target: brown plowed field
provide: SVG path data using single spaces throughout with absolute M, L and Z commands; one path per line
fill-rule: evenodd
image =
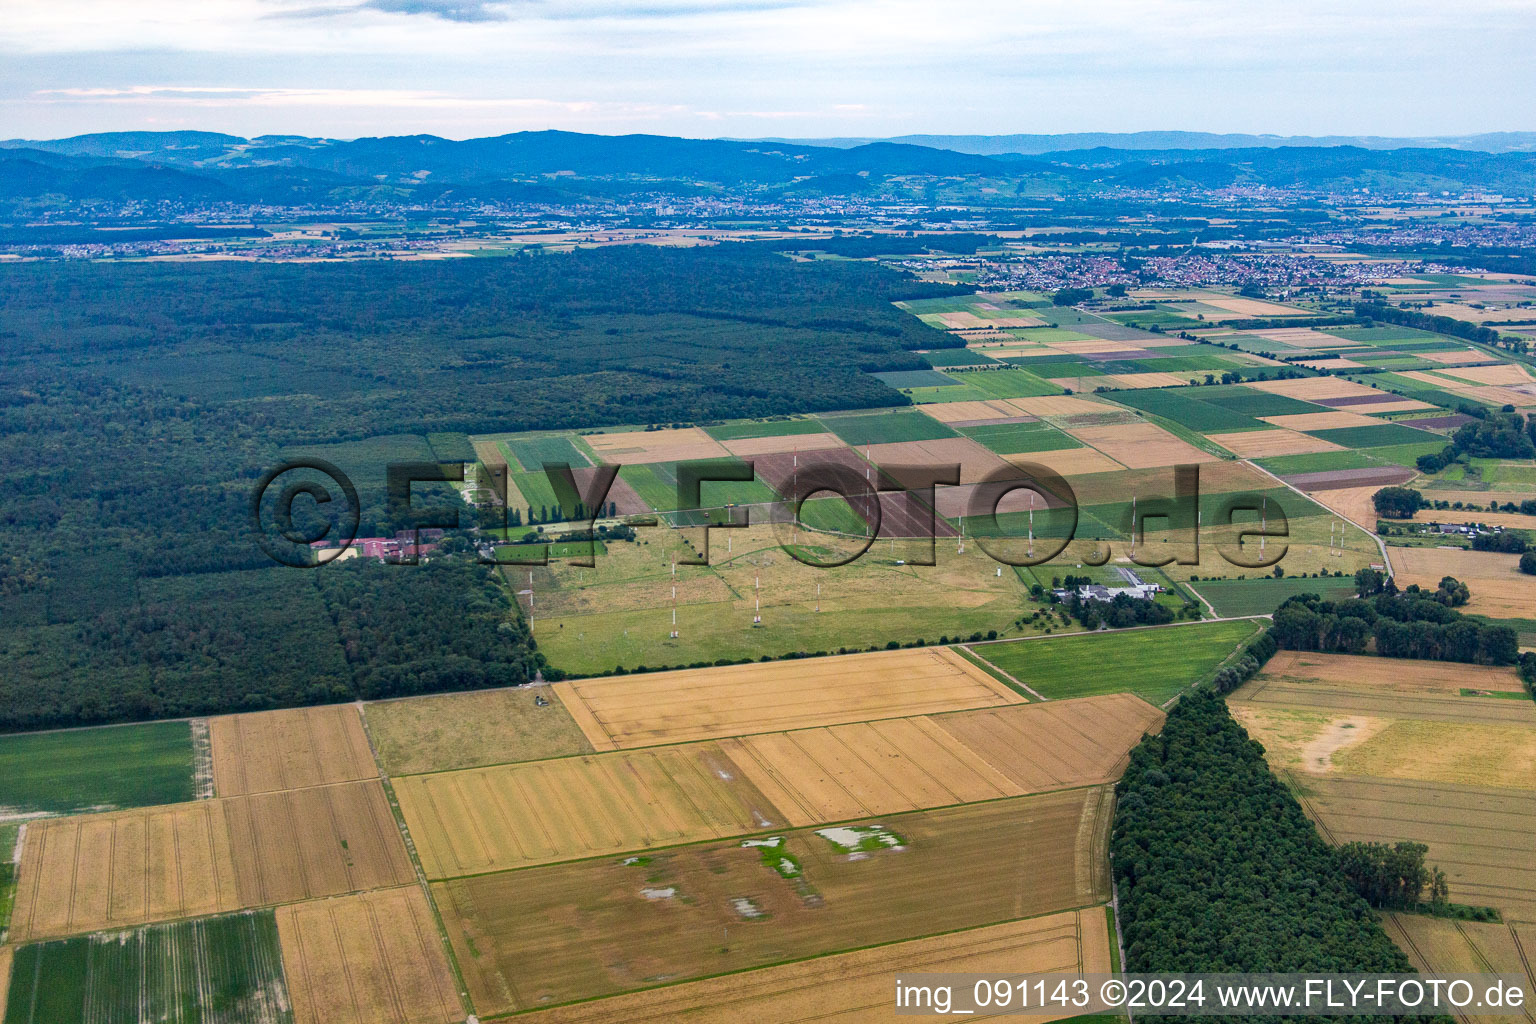
M 356 707 L 349 705 L 330 706 L 219 717 L 209 719 L 216 795 L 223 797 L 280 791 L 372 778 L 379 775 Z
M 396 794 L 428 877 L 442 878 L 749 833 L 783 824 L 784 817 L 732 764 L 712 742 L 401 778 L 395 781 Z
M 598 751 L 851 722 L 1022 702 L 1022 698 L 957 654 L 944 648 L 926 648 L 561 682 L 553 687 Z
M 260 906 L 409 884 L 415 877 L 398 827 L 389 808 L 381 784 L 376 780 L 223 800 L 241 906 Z
M 10 937 L 18 942 L 228 911 L 242 906 L 234 860 L 220 800 L 38 821 L 28 824 L 18 875 L 18 887 Z
M 433 915 L 419 886 L 411 886 L 279 908 L 276 917 L 286 977 L 296 1024 L 447 1024 L 464 1020 L 465 1014 Z
M 784 833 L 783 849 L 800 864 L 796 876 L 785 878 L 764 862 L 759 850 L 734 841 L 668 850 L 637 860 L 615 857 L 462 879 L 433 886 L 477 1009 L 487 1016 L 713 975 L 1017 919 L 1102 902 L 1108 891 L 1103 850 L 1107 835 L 1109 802 L 1097 787 L 878 819 L 901 840 L 901 847 L 855 856 L 811 830 Z
M 1336 845 L 1351 841 L 1420 842 L 1429 846 L 1427 861 L 1442 868 L 1448 876 L 1451 900 L 1465 904 L 1496 907 L 1510 920 L 1536 923 L 1536 860 L 1530 853 L 1536 846 L 1536 792 L 1468 785 L 1287 773 L 1310 816 L 1320 823 L 1327 838 Z
M 528 1016 L 532 1024 L 645 1024 L 683 1019 L 700 1024 L 733 1024 L 745 1020 L 773 1021 L 782 1024 L 821 1024 L 903 1020 L 892 1009 L 891 979 L 903 972 L 983 973 L 1001 970 L 1036 973 L 1108 973 L 1110 969 L 1108 923 L 1102 910 L 1094 908 L 897 943 L 823 958 L 556 1008 Z M 1042 1022 L 1060 1018 L 1038 1015 L 1029 1019 Z M 991 1015 L 978 1015 L 969 1019 L 991 1019 Z

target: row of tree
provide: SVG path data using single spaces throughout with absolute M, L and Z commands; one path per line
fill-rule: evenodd
M 1511 627 L 1460 614 L 1451 606 L 1465 603 L 1469 592 L 1465 585 L 1447 576 L 1432 593 L 1415 587 L 1401 593 L 1382 592 L 1370 597 L 1328 602 L 1313 594 L 1296 595 L 1284 602 L 1274 613 L 1272 633 L 1281 649 L 1356 654 L 1372 651 L 1380 656 L 1497 665 L 1514 665 L 1519 657 L 1518 633 Z
M 1216 693 L 1201 689 L 1185 695 L 1172 710 L 1160 735 L 1146 737 L 1134 751 L 1119 786 L 1111 849 L 1128 972 L 1323 972 L 1410 973 L 1413 969 L 1344 872 L 1337 853 L 1323 842 L 1291 793 L 1271 774 L 1260 747 L 1232 718 Z

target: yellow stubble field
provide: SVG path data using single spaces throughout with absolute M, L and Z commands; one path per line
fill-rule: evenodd
M 378 773 L 357 709 L 351 705 L 328 706 L 217 717 L 209 720 L 216 795 L 232 796 L 288 790 L 377 777 Z
M 466 1017 L 437 927 L 421 887 L 411 886 L 281 907 L 275 915 L 295 1024 L 451 1024 Z
M 865 824 L 885 830 L 897 843 L 858 856 L 812 829 L 781 833 L 781 848 L 799 867 L 788 877 L 765 862 L 758 847 L 733 840 L 658 851 L 647 857 L 614 857 L 472 877 L 434 885 L 434 891 L 476 1008 L 487 1017 L 783 963 L 1102 903 L 1108 892 L 1106 848 L 1111 798 L 1103 786 L 883 818 Z
M 1144 733 L 1160 729 L 1162 713 L 1133 696 L 1111 696 L 848 724 L 397 779 L 396 793 L 429 878 L 444 878 L 884 814 L 892 814 L 1108 782 L 1120 776 L 1129 751 Z
M 553 687 L 596 750 L 609 750 L 962 709 L 1020 703 L 1024 699 L 948 648 L 916 648 L 861 654 L 561 682 Z
M 236 869 L 222 807 L 217 800 L 196 803 L 36 821 L 27 827 L 18 873 L 16 901 L 11 924 L 11 940 L 22 941 L 222 912 L 241 907 Z
M 1110 970 L 1109 927 L 1103 909 L 1091 908 L 902 942 L 796 963 L 560 1007 L 530 1014 L 532 1024 L 643 1024 L 684 1019 L 701 1024 L 732 1024 L 749 1018 L 793 1024 L 899 1021 L 892 1008 L 891 979 L 903 972 L 985 973 L 1005 965 L 1010 972 L 1107 974 Z M 1061 1018 L 1047 1014 L 1029 1019 L 1047 1022 Z M 971 1019 L 992 1019 L 984 1013 Z
M 18 891 L 12 935 L 20 941 L 190 917 L 403 884 L 415 876 L 379 781 L 365 782 L 39 821 L 28 827 L 18 873 Z

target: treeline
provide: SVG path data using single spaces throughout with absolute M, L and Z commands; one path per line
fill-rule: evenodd
M 1120 782 L 1111 847 L 1128 972 L 1323 972 L 1412 973 L 1411 964 L 1385 933 L 1371 908 L 1352 888 L 1335 852 L 1325 844 L 1292 795 L 1270 772 L 1260 746 L 1231 718 L 1222 699 L 1211 691 L 1193 691 L 1175 704 L 1160 735 L 1144 737 Z
M 370 699 L 454 690 L 499 687 L 527 683 L 541 669 L 548 680 L 563 678 L 536 650 L 531 630 L 490 568 L 465 555 L 454 557 L 434 556 L 416 566 L 393 566 L 362 559 L 318 569 L 314 574 L 351 672 L 356 697 Z
M 213 714 L 523 683 L 541 669 L 554 678 L 506 591 L 473 555 L 435 557 L 416 566 L 390 566 L 355 558 L 313 570 L 276 568 L 165 579 L 141 586 L 139 600 L 66 625 L 0 632 L 0 653 L 9 668 L 0 678 L 0 732 Z
M 1423 591 L 1415 585 L 1398 594 L 1387 579 L 1379 592 L 1370 595 L 1371 585 L 1361 585 L 1367 596 L 1331 602 L 1310 594 L 1297 595 L 1284 602 L 1274 613 L 1272 634 L 1281 649 L 1356 654 L 1371 652 L 1389 657 L 1497 665 L 1515 664 L 1519 656 L 1518 633 L 1511 627 L 1460 614 L 1452 606 L 1466 603 L 1468 591 L 1465 585 L 1447 576 L 1435 592 Z
M 1529 348 L 1529 342 L 1522 338 L 1502 335 L 1495 329 L 1446 316 L 1395 307 L 1379 302 L 1362 302 L 1355 305 L 1356 314 L 1363 320 L 1378 321 L 1454 337 L 1490 346 L 1502 347 L 1514 352 L 1526 352 Z
M 1462 405 L 1458 411 L 1475 418 L 1476 422 L 1463 424 L 1452 434 L 1450 443 L 1439 451 L 1419 456 L 1415 463 L 1421 472 L 1435 473 L 1456 462 L 1469 457 L 1515 459 L 1536 458 L 1536 416 L 1529 419 L 1517 412 L 1491 411 L 1483 407 Z

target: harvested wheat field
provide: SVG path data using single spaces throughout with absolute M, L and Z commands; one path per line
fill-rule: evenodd
M 1325 399 L 1347 398 L 1365 396 L 1382 396 L 1383 392 L 1346 379 L 1328 376 L 1281 379 L 1248 382 L 1245 386 L 1275 394 L 1285 395 L 1299 400 L 1315 402 Z
M 18 942 L 228 911 L 242 906 L 234 858 L 220 800 L 38 821 L 28 824 L 18 871 L 16 900 L 9 938 Z
M 1274 426 L 1299 431 L 1318 431 L 1359 427 L 1380 426 L 1383 421 L 1366 415 L 1345 411 L 1322 412 L 1260 417 L 1264 421 Z
M 216 794 L 222 797 L 271 792 L 373 778 L 379 774 L 356 707 L 348 704 L 217 717 L 209 720 Z
M 1102 908 L 1092 908 L 903 942 L 675 986 L 670 986 L 532 1013 L 527 1019 L 535 1024 L 622 1024 L 686 1020 L 700 1024 L 734 1024 L 745 1019 L 797 1024 L 899 1020 L 892 1009 L 891 982 L 899 972 L 981 973 L 1005 968 L 1020 973 L 1109 973 L 1109 925 Z M 1046 1014 L 1029 1018 L 1037 1022 L 1060 1019 Z M 970 1019 L 990 1019 L 992 1015 L 982 1014 Z
M 946 647 L 915 649 L 561 682 L 553 687 L 598 751 L 928 713 L 1024 702 L 1021 697 Z
M 1289 779 L 1309 816 L 1318 822 L 1327 840 L 1336 845 L 1352 841 L 1421 842 L 1429 847 L 1427 862 L 1441 867 L 1447 875 L 1453 902 L 1498 908 L 1510 921 L 1536 922 L 1536 860 L 1529 855 L 1536 841 L 1536 792 L 1483 786 L 1289 773 Z
M 1124 469 L 1123 465 L 1096 449 L 1088 447 L 1032 452 L 1014 456 L 1008 460 L 1016 465 L 1037 465 L 1046 467 L 1063 476 L 1077 476 L 1115 472 Z
M 0 946 L 0 1021 L 4 1020 L 6 1012 L 7 998 L 9 988 L 10 974 L 13 956 L 13 948 L 9 946 Z
M 1467 584 L 1472 595 L 1464 611 L 1499 617 L 1526 618 L 1536 609 L 1536 578 L 1519 572 L 1517 557 L 1513 555 L 1446 548 L 1394 548 L 1391 552 L 1398 585 L 1403 587 L 1416 583 L 1431 590 L 1435 589 L 1443 576 L 1450 575 Z
M 1536 725 L 1536 705 L 1526 700 L 1491 697 L 1412 694 L 1383 688 L 1357 687 L 1342 683 L 1295 682 L 1262 677 L 1238 689 L 1231 697 L 1235 707 L 1242 703 L 1258 706 L 1310 710 L 1340 718 L 1355 715 L 1384 718 L 1505 725 Z
M 1021 414 L 1045 417 L 1057 417 L 1112 412 L 1120 411 L 1118 407 L 1096 400 L 1073 396 L 1039 396 L 1033 397 L 1003 400 L 1004 404 Z
M 1525 978 L 1526 992 L 1536 990 L 1536 950 L 1531 946 L 1532 936 L 1521 936 L 1514 924 L 1460 921 L 1415 914 L 1388 913 L 1382 916 L 1387 934 L 1404 950 L 1418 971 L 1431 975 L 1495 973 Z M 1482 1021 L 1491 1024 L 1529 1024 L 1536 1021 L 1536 1010 L 1527 1005 L 1521 1012 L 1499 1016 L 1457 1016 L 1466 1024 Z
M 720 442 L 732 456 L 749 457 L 786 452 L 820 450 L 842 447 L 845 443 L 833 433 L 814 433 L 727 440 Z
M 1487 364 L 1500 362 L 1497 356 L 1474 349 L 1467 348 L 1448 351 L 1417 353 L 1423 358 L 1433 362 L 1445 364 Z
M 796 830 L 754 840 L 737 840 L 481 876 L 433 886 L 475 1005 L 486 1016 L 652 987 L 662 980 L 678 982 L 1101 903 L 1108 893 L 1106 845 L 1112 799 L 1106 787 L 1097 787 L 882 818 L 833 830 Z M 867 840 L 869 849 L 855 855 L 846 844 Z
M 1208 439 L 1218 444 L 1242 458 L 1258 458 L 1341 450 L 1341 446 L 1291 429 L 1278 429 L 1246 431 L 1207 435 Z
M 1130 750 L 1145 733 L 1158 730 L 1163 717 L 1160 711 L 1129 695 L 1113 696 L 855 724 L 723 740 L 720 745 L 737 768 L 797 826 L 1000 798 L 1075 786 L 1112 782 L 1121 775 Z
M 379 780 L 220 800 L 224 807 L 241 907 L 254 907 L 408 884 L 416 877 Z
M 1399 719 L 1326 711 L 1261 706 L 1233 702 L 1231 711 L 1253 738 L 1265 745 L 1267 758 L 1273 766 L 1313 773 L 1479 785 L 1521 789 L 1536 788 L 1536 724 L 1502 723 L 1474 723 L 1420 719 Z
M 467 768 L 508 762 L 538 760 L 588 752 L 593 748 L 562 703 L 542 688 L 517 688 L 404 699 L 367 704 L 364 713 L 383 768 L 391 776 Z M 537 705 L 535 695 L 546 696 L 547 705 Z
M 1475 384 L 1507 386 L 1530 384 L 1534 381 L 1532 375 L 1522 366 L 1506 363 L 1490 366 L 1449 368 L 1437 372 Z
M 412 886 L 283 907 L 275 915 L 295 1024 L 449 1024 L 466 1019 L 437 926 L 420 886 Z
M 783 825 L 785 818 L 751 782 L 745 779 L 715 743 L 707 742 L 400 778 L 395 783 L 397 798 L 428 877 L 443 878 L 743 834 Z
M 1363 487 L 1329 487 L 1318 490 L 1308 490 L 1307 494 L 1312 500 L 1370 533 L 1374 533 L 1379 518 L 1376 512 L 1373 497 L 1384 485 L 1377 483 Z M 1399 553 L 1408 549 L 1391 548 L 1390 554 L 1395 566 L 1398 561 Z
M 1310 311 L 1261 300 L 1241 297 L 1232 297 L 1209 294 L 1200 299 L 1203 303 L 1238 314 L 1242 317 L 1264 317 L 1307 316 L 1316 315 Z
M 1515 668 L 1507 666 L 1487 666 L 1433 661 L 1279 650 L 1267 663 L 1251 687 L 1258 690 L 1268 681 L 1333 684 L 1372 691 L 1458 695 L 1464 689 L 1520 693 L 1523 688 Z
M 729 457 L 727 449 L 708 435 L 701 427 L 608 433 L 586 435 L 583 439 L 603 461 L 624 464 L 635 464 Z
M 1199 449 L 1152 423 L 1139 422 L 1104 426 L 1080 426 L 1067 428 L 1074 436 L 1128 467 L 1134 469 L 1219 461 L 1218 457 Z
M 970 401 L 928 404 L 920 407 L 920 411 L 938 421 L 945 424 L 1002 419 L 1011 419 L 1021 414 L 1002 400 L 990 400 L 988 401 Z
M 960 484 L 974 483 L 996 471 L 1006 469 L 1008 464 L 1003 458 L 966 436 L 923 441 L 901 442 L 865 446 L 865 455 L 878 466 L 900 467 L 905 466 L 935 467 L 945 465 L 960 465 Z

